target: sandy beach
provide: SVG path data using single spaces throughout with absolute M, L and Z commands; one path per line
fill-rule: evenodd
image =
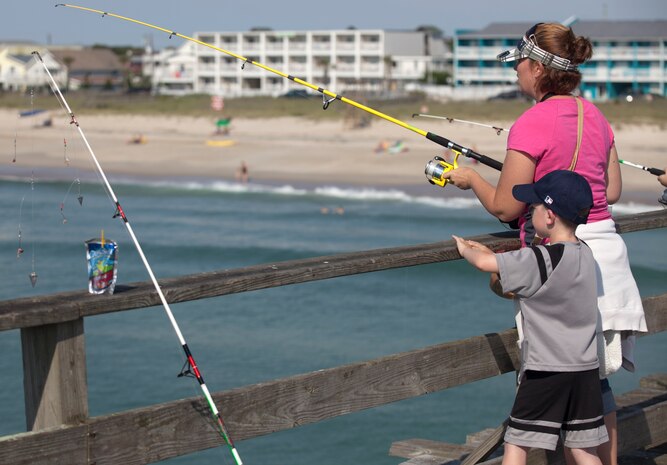
M 414 132 L 379 118 L 373 119 L 370 126 L 359 129 L 346 128 L 342 122 L 319 122 L 301 118 L 233 119 L 228 135 L 215 134 L 215 121 L 209 118 L 170 116 L 137 116 L 77 114 L 80 126 L 106 174 L 156 178 L 201 178 L 213 180 L 233 180 L 242 161 L 248 165 L 251 182 L 415 188 L 429 186 L 424 176 L 424 167 L 427 161 L 443 153 L 441 147 Z M 84 172 L 94 172 L 94 165 L 80 135 L 63 112 L 52 112 L 53 124 L 49 127 L 36 126 L 40 121 L 33 118 L 18 118 L 17 111 L 4 109 L 0 113 L 0 124 L 5 151 L 0 170 L 2 176 L 22 175 L 38 168 L 59 172 L 75 169 Z M 667 137 L 658 125 L 622 125 L 614 129 L 620 157 L 647 166 L 663 168 L 667 163 L 664 153 Z M 507 134 L 462 123 L 454 124 L 439 120 L 412 119 L 405 122 L 426 131 L 433 132 L 495 159 L 503 161 Z M 654 199 L 663 192 L 655 177 L 639 169 L 623 166 L 624 200 Z M 383 141 L 391 145 L 401 140 L 405 150 L 376 152 L 376 147 Z M 484 177 L 494 183 L 499 172 L 482 165 L 475 165 Z M 130 143 L 137 134 L 143 136 L 143 143 Z M 512 122 L 488 122 L 508 128 Z M 461 163 L 470 164 L 465 158 Z

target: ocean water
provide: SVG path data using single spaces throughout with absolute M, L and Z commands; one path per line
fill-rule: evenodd
M 514 325 L 511 305 L 488 292 L 488 277 L 459 261 L 333 279 L 173 305 L 174 314 L 212 392 L 220 391 L 505 329 Z M 445 240 L 453 234 L 468 236 L 503 230 L 502 225 L 487 214 L 477 201 L 456 191 L 430 187 L 416 191 L 324 186 L 277 186 L 194 181 L 152 183 L 145 180 L 116 179 L 109 178 L 158 279 L 264 263 Z M 113 219 L 114 207 L 98 181 L 47 181 L 36 169 L 33 182 L 27 177 L 0 180 L 0 300 L 88 288 L 84 241 L 103 235 L 119 244 L 118 284 L 149 279 L 120 219 Z M 499 377 L 235 444 L 245 464 L 280 465 L 362 463 L 373 465 L 392 465 L 403 460 L 387 455 L 392 442 L 415 437 L 462 443 L 467 434 L 498 425 L 509 412 L 514 394 L 513 374 Z M 183 363 L 183 352 L 162 307 L 85 319 L 90 415 L 96 416 L 201 394 L 196 381 L 177 377 Z M 25 431 L 19 330 L 1 332 L 0 436 Z M 644 297 L 664 293 L 667 276 L 663 230 L 625 234 L 635 278 Z M 636 388 L 641 376 L 666 370 L 667 336 L 663 334 L 640 339 L 637 351 L 638 372 L 616 374 L 611 380 L 617 394 Z M 231 462 L 227 449 L 222 447 L 171 460 L 164 463 L 208 465 Z M 655 205 L 619 204 L 614 214 L 654 210 Z M 38 276 L 34 289 L 27 275 L 34 271 Z M 17 259 L 18 233 L 24 253 Z

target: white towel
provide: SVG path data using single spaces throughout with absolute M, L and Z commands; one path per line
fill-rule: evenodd
M 586 242 L 592 250 L 596 263 L 596 269 L 598 277 L 598 305 L 602 318 L 602 330 L 647 332 L 647 330 L 641 298 L 629 265 L 627 251 L 624 241 L 616 232 L 614 223 L 611 219 L 579 226 L 576 231 L 577 237 Z
M 605 378 L 622 367 L 634 373 L 634 358 L 635 332 L 646 332 L 647 330 L 641 298 L 629 264 L 627 249 L 623 240 L 616 232 L 614 221 L 610 219 L 579 226 L 576 231 L 577 237 L 587 243 L 592 251 L 595 259 L 598 282 L 598 306 L 601 314 L 604 337 L 598 338 L 598 354 L 600 362 L 600 377 Z

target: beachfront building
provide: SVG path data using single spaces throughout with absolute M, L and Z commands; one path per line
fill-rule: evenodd
M 72 90 L 82 89 L 103 90 L 110 91 L 123 89 L 125 84 L 125 67 L 117 56 L 111 49 L 100 47 L 64 46 L 56 46 L 50 45 L 49 49 L 57 59 L 67 67 L 68 77 L 68 88 Z
M 581 90 L 584 96 L 593 99 L 612 99 L 627 95 L 640 94 L 654 94 L 667 96 L 667 20 L 623 21 L 581 21 L 574 22 L 571 26 L 575 33 L 589 38 L 593 42 L 594 54 L 592 60 L 580 67 L 583 76 Z M 514 47 L 525 31 L 534 24 L 526 22 L 510 23 L 493 23 L 480 30 L 457 32 L 454 38 L 453 78 L 455 86 L 466 88 L 496 88 L 500 86 L 513 86 L 516 82 L 516 73 L 513 68 L 513 63 L 499 63 L 496 59 L 497 54 Z
M 24 92 L 30 88 L 48 88 L 49 81 L 42 65 L 36 59 L 32 52 L 37 51 L 56 81 L 60 86 L 66 82 L 66 71 L 64 66 L 47 50 L 37 44 L 24 42 L 0 43 L 0 91 L 17 92 Z
M 359 91 L 370 93 L 400 93 L 408 83 L 418 82 L 434 71 L 443 71 L 447 64 L 447 49 L 444 40 L 426 31 L 396 31 L 347 29 L 346 30 L 296 31 L 255 30 L 243 32 L 199 32 L 194 34 L 195 38 L 295 77 L 340 93 Z M 281 95 L 293 88 L 304 88 L 280 76 L 249 64 L 245 65 L 238 59 L 207 47 L 186 44 L 170 52 L 150 53 L 147 58 L 151 63 L 144 72 L 151 75 L 157 92 L 165 94 L 204 93 L 229 97 L 268 95 Z
M 177 48 L 170 47 L 156 52 L 148 45 L 142 58 L 142 71 L 144 76 L 148 77 L 151 83 L 151 88 L 153 93 L 165 95 L 184 95 L 194 93 L 196 53 L 196 48 L 200 46 L 190 41 L 186 41 Z

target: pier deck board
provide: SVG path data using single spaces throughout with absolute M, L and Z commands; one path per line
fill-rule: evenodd
M 618 441 L 619 465 L 638 464 L 667 464 L 667 373 L 657 373 L 641 379 L 639 388 L 615 397 L 619 409 L 617 413 L 619 437 Z M 458 465 L 470 454 L 474 452 L 478 445 L 496 430 L 488 429 L 469 437 L 466 444 L 455 444 L 423 439 L 411 439 L 393 442 L 388 455 L 410 459 L 399 465 Z M 531 450 L 528 457 L 528 465 L 564 464 L 560 447 L 556 452 L 547 452 L 537 449 Z M 501 464 L 501 448 L 486 461 L 480 463 L 488 465 Z

